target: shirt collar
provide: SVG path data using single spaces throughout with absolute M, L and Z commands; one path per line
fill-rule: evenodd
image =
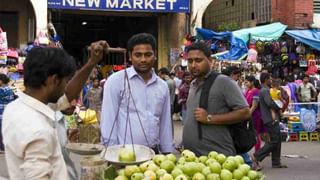
M 207 79 L 211 73 L 213 71 L 209 71 L 204 77 L 204 79 Z M 193 85 L 195 85 L 197 83 L 197 79 L 195 79 L 190 83 Z
M 133 66 L 130 67 L 126 69 L 126 70 L 128 74 L 129 79 L 132 79 L 134 77 L 138 77 L 142 79 L 142 78 L 136 71 Z M 157 74 L 156 76 L 154 69 L 152 67 L 151 72 L 152 76 L 150 80 L 149 79 L 148 84 L 155 82 L 157 78 Z
M 53 121 L 55 121 L 56 120 L 55 115 L 55 110 L 54 112 L 51 108 L 40 101 L 22 92 L 21 91 L 18 95 L 20 100 L 25 104 L 29 106 L 31 108 L 37 111 L 38 111 L 46 116 Z

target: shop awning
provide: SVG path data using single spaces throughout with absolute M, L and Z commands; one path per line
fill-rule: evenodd
M 247 48 L 246 43 L 245 43 L 240 39 L 233 36 L 232 32 L 227 32 L 229 31 L 223 32 L 215 32 L 211 30 L 199 28 L 197 28 L 197 33 L 205 40 L 227 40 L 230 42 L 231 46 L 230 50 L 227 52 L 223 54 L 216 55 L 217 59 L 222 60 L 239 60 L 243 55 L 247 53 Z M 212 43 L 211 47 L 212 49 L 215 45 L 215 43 Z
M 282 23 L 277 22 L 279 23 L 274 23 L 266 25 L 249 28 L 239 30 L 235 31 L 232 32 L 234 36 L 238 38 L 243 40 L 246 44 L 248 42 L 250 37 L 249 36 L 253 39 L 265 41 L 277 40 L 284 32 L 286 30 L 287 26 L 282 24 Z
M 299 41 L 316 49 L 320 51 L 320 30 L 314 29 L 310 29 L 312 30 L 289 30 L 285 31 L 288 35 Z

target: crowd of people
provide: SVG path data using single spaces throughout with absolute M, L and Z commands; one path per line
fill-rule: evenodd
M 287 109 L 289 102 L 309 102 L 316 101 L 318 87 L 314 87 L 317 81 L 311 82 L 309 75 L 297 76 L 293 74 L 284 80 L 274 77 L 265 69 L 245 71 L 239 67 L 230 65 L 221 67 L 221 73 L 216 76 L 214 81 L 208 92 L 207 108 L 200 106 L 201 95 L 206 80 L 212 78 L 217 65 L 211 57 L 211 49 L 204 42 L 195 42 L 186 48 L 188 67 L 170 70 L 165 67 L 161 68 L 156 73 L 154 66 L 157 60 L 157 53 L 156 40 L 151 34 L 141 33 L 133 36 L 128 40 L 127 47 L 131 66 L 114 73 L 105 79 L 99 79 L 96 72 L 92 73 L 97 64 L 108 51 L 108 43 L 104 41 L 93 42 L 90 47 L 91 52 L 86 64 L 78 70 L 72 57 L 61 48 L 35 47 L 28 53 L 24 66 L 24 79 L 25 91 L 16 95 L 7 87 L 8 79 L 5 75 L 0 74 L 0 104 L 2 133 L 0 148 L 5 151 L 10 179 L 77 179 L 77 173 L 65 147 L 68 139 L 65 122 L 66 116 L 73 113 L 75 106 L 79 105 L 94 110 L 98 119 L 101 135 L 101 144 L 106 146 L 135 143 L 147 146 L 157 153 L 167 154 L 175 151 L 174 138 L 173 119 L 181 119 L 183 123 L 183 135 L 181 144 L 176 144 L 176 149 L 185 148 L 193 151 L 198 155 L 205 155 L 213 150 L 226 155 L 236 155 L 237 153 L 229 126 L 252 118 L 257 134 L 257 142 L 254 148 L 255 152 L 250 156 L 246 153 L 242 154 L 247 163 L 252 164 L 253 169 L 262 170 L 260 162 L 271 153 L 272 168 L 286 168 L 287 166 L 281 163 L 281 143 L 280 126 L 281 114 Z M 263 147 L 261 138 L 265 141 Z

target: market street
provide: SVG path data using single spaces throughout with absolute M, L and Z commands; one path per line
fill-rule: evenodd
M 297 155 L 305 157 L 301 158 L 291 157 L 293 158 L 282 157 L 283 163 L 287 164 L 289 168 L 287 169 L 272 169 L 271 166 L 270 157 L 267 157 L 262 163 L 264 168 L 262 172 L 266 175 L 266 180 L 320 180 L 319 172 L 320 168 L 320 142 L 283 142 L 282 155 Z M 8 178 L 7 170 L 5 162 L 4 155 L 0 155 L 0 180 Z M 175 121 L 175 142 L 180 142 L 181 138 L 182 128 L 180 121 Z M 75 162 L 80 175 L 80 162 L 81 156 L 72 154 L 72 158 Z

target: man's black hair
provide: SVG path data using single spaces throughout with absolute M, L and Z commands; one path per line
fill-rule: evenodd
M 138 33 L 140 34 L 133 35 L 129 40 L 127 44 L 127 48 L 129 52 L 130 53 L 131 53 L 134 47 L 134 46 L 142 44 L 147 44 L 151 45 L 152 48 L 155 52 L 156 50 L 156 40 L 154 36 L 148 33 Z
M 261 73 L 260 77 L 260 81 L 263 85 L 266 81 L 266 80 L 270 79 L 270 74 L 268 73 Z
M 265 67 L 261 68 L 261 71 L 266 70 L 268 73 L 269 71 L 269 69 Z
M 307 78 L 311 79 L 310 78 L 310 76 L 308 74 L 304 74 L 302 79 Z
M 168 69 L 169 68 L 163 67 L 159 69 L 159 73 L 169 75 L 170 73 Z
M 34 88 L 39 88 L 44 85 L 47 78 L 51 76 L 56 74 L 58 78 L 62 79 L 69 76 L 74 74 L 76 70 L 76 65 L 74 59 L 66 52 L 62 49 L 56 48 L 49 48 L 35 47 L 29 52 L 25 61 L 23 65 L 24 69 L 24 86 Z
M 235 74 L 241 74 L 241 69 L 235 66 L 230 66 L 227 68 L 227 72 L 228 76 Z
M 211 50 L 209 46 L 205 43 L 200 41 L 201 42 L 196 42 L 192 44 L 186 48 L 187 50 L 187 54 L 190 51 L 194 50 L 198 50 L 203 52 L 206 57 L 209 58 L 211 57 Z
M 4 84 L 8 84 L 10 81 L 9 77 L 8 76 L 4 74 L 0 74 L 0 82 L 1 80 Z

